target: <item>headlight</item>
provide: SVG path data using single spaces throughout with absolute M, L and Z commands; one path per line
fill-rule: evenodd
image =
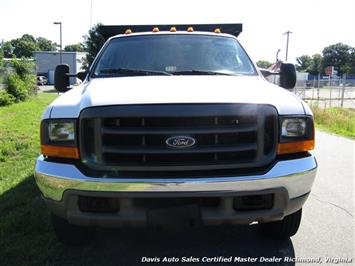
M 77 146 L 76 121 L 75 119 L 47 119 L 42 121 L 41 128 L 41 150 L 43 155 L 50 157 L 73 158 L 79 158 L 79 150 Z
M 296 153 L 303 152 L 314 149 L 314 127 L 313 118 L 310 116 L 297 116 L 293 117 L 280 117 L 280 136 L 277 153 L 279 154 Z
M 74 122 L 72 121 L 70 122 L 49 122 L 48 127 L 48 136 L 50 141 L 74 141 L 75 139 L 75 129 Z
M 281 133 L 282 137 L 300 137 L 305 135 L 306 131 L 306 119 L 304 118 L 287 118 L 282 121 Z

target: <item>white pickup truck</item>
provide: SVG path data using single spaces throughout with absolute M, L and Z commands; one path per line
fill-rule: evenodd
M 258 69 L 236 39 L 242 28 L 242 24 L 228 24 L 205 25 L 103 26 L 100 31 L 107 39 L 88 72 L 75 74 L 84 82 L 79 86 L 69 89 L 69 68 L 65 65 L 58 66 L 55 74 L 56 88 L 64 93 L 46 109 L 41 122 L 41 153 L 35 165 L 35 179 L 50 210 L 56 235 L 64 243 L 80 243 L 89 239 L 95 226 L 150 226 L 154 227 L 234 224 L 258 222 L 262 231 L 273 237 L 290 237 L 296 233 L 300 224 L 302 207 L 310 193 L 317 169 L 316 159 L 309 151 L 314 148 L 314 129 L 312 112 L 306 103 L 287 90 L 295 85 L 295 70 L 293 65 L 282 64 L 279 73 Z M 264 76 L 279 74 L 280 87 L 266 81 Z

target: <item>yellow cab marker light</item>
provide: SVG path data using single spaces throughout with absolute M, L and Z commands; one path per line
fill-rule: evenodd
M 170 32 L 176 32 L 176 30 L 177 32 L 176 27 L 171 27 L 170 30 Z
M 126 29 L 125 34 L 131 34 L 132 32 L 132 30 L 130 29 Z
M 158 27 L 154 27 L 152 31 L 153 32 L 159 32 L 159 28 Z
M 221 33 L 221 29 L 220 28 L 216 28 L 214 31 L 214 33 Z
M 193 27 L 188 27 L 187 32 L 193 32 L 194 31 Z

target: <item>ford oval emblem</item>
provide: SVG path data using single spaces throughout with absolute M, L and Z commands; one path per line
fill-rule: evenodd
M 194 144 L 195 146 L 196 141 L 194 138 L 187 136 L 174 136 L 167 139 L 166 138 L 166 142 L 167 146 L 174 148 L 185 148 L 192 147 Z

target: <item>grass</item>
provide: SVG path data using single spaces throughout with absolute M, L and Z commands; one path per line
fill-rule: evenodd
M 14 264 L 21 265 L 27 264 L 30 255 L 37 258 L 38 254 L 33 247 L 42 245 L 41 241 L 45 238 L 51 239 L 50 234 L 48 217 L 42 200 L 39 192 L 34 184 L 33 171 L 35 159 L 39 153 L 39 126 L 41 116 L 45 108 L 57 95 L 51 94 L 40 94 L 24 102 L 5 107 L 0 107 L 0 240 L 0 264 L 5 265 L 10 265 Z M 24 254 L 24 250 L 30 251 Z M 33 262 L 39 262 L 36 258 Z
M 19 103 L 4 107 L 0 107 L 0 265 L 84 265 L 93 264 L 89 255 L 93 253 L 93 247 L 89 245 L 81 248 L 72 248 L 64 246 L 56 240 L 51 226 L 49 213 L 34 180 L 33 173 L 35 160 L 39 153 L 39 127 L 42 114 L 48 104 L 56 98 L 56 94 L 41 93 L 25 102 Z
M 347 108 L 330 108 L 324 109 L 313 106 L 312 110 L 314 114 L 316 126 L 320 129 L 329 132 L 341 135 L 346 137 L 355 138 L 355 109 Z
M 0 194 L 1 194 L 18 184 L 21 180 L 22 182 L 26 176 L 31 175 L 33 171 L 34 159 L 39 153 L 39 127 L 40 119 L 45 108 L 56 96 L 52 94 L 40 94 L 28 100 L 28 101 L 0 108 Z

